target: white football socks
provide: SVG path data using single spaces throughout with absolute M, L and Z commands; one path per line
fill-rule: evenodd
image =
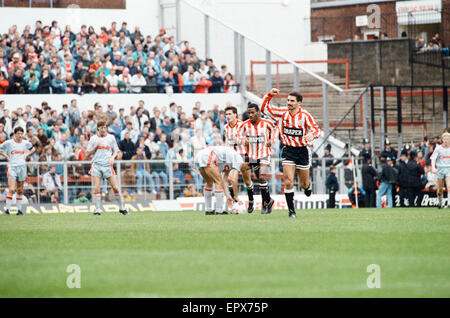
M 101 212 L 100 206 L 101 204 L 101 194 L 99 193 L 93 193 L 93 202 L 95 206 L 96 210 L 96 212 Z
M 212 189 L 209 189 L 205 187 L 204 189 L 205 205 L 205 211 L 207 212 L 211 212 L 212 210 Z
M 122 196 L 120 192 L 116 193 L 115 194 L 116 199 L 119 204 L 120 208 L 120 210 L 125 210 L 125 208 L 123 202 Z
M 216 205 L 216 210 L 215 208 L 216 214 L 221 214 L 223 213 L 224 201 L 224 194 L 223 190 L 217 190 L 215 191 Z

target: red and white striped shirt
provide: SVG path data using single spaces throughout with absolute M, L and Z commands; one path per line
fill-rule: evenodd
M 295 115 L 291 115 L 287 107 L 280 108 L 272 107 L 269 102 L 272 98 L 272 94 L 268 93 L 264 98 L 261 109 L 261 112 L 277 122 L 281 138 L 282 143 L 287 146 L 298 147 L 302 147 L 310 144 L 305 140 L 305 136 L 310 133 L 312 133 L 315 140 L 320 137 L 321 131 L 318 125 L 308 111 L 301 106 Z
M 247 139 L 249 144 L 245 146 L 247 155 L 251 158 L 257 160 L 271 155 L 271 148 L 267 144 L 268 142 L 273 143 L 275 135 L 276 130 L 276 126 L 269 120 L 260 118 L 257 124 L 253 124 L 249 119 L 242 123 L 240 130 L 240 139 L 243 143 Z
M 233 148 L 236 151 L 241 154 L 245 154 L 246 152 L 245 148 L 243 144 L 241 145 L 237 143 L 239 136 L 240 126 L 242 125 L 242 121 L 238 120 L 236 120 L 235 126 L 231 126 L 228 122 L 225 126 L 226 145 Z

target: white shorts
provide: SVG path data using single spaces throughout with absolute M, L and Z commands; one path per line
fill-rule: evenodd
M 450 176 L 450 169 L 449 167 L 445 167 L 439 168 L 438 166 L 437 171 L 437 175 L 438 179 L 445 179 L 445 178 Z
M 91 166 L 89 173 L 92 176 L 99 177 L 103 179 L 107 179 L 116 174 L 112 166 L 113 165 L 107 166 L 103 166 L 98 164 L 92 163 Z
M 211 150 L 207 149 L 202 149 L 197 155 L 195 161 L 198 166 L 198 168 L 219 166 L 217 164 L 217 157 L 215 153 Z
M 26 180 L 27 174 L 27 170 L 25 165 L 21 165 L 19 166 L 7 166 L 7 170 L 6 171 L 8 180 L 9 179 L 13 179 L 13 180 L 21 182 Z

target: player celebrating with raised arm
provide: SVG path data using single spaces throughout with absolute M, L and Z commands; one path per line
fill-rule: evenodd
M 16 127 L 14 130 L 14 135 L 13 139 L 6 141 L 0 145 L 0 155 L 6 158 L 8 162 L 7 167 L 8 194 L 6 197 L 6 209 L 4 212 L 5 215 L 10 215 L 9 211 L 12 203 L 14 193 L 16 192 L 16 203 L 18 211 L 16 215 L 23 215 L 22 208 L 22 202 L 23 186 L 27 176 L 26 161 L 28 157 L 35 153 L 36 150 L 30 142 L 23 139 L 24 131 L 22 127 Z
M 227 214 L 224 210 L 225 197 L 229 206 L 234 202 L 243 203 L 238 200 L 238 191 L 237 187 L 239 172 L 248 169 L 248 165 L 236 151 L 231 148 L 223 146 L 213 146 L 201 150 L 197 154 L 195 161 L 201 174 L 205 181 L 204 195 L 205 199 L 205 215 L 223 214 Z M 212 188 L 215 184 L 215 198 L 216 196 L 215 212 L 212 208 Z M 233 189 L 233 196 L 231 196 L 228 187 L 229 183 Z
M 232 148 L 237 152 L 240 153 L 243 158 L 245 158 L 246 150 L 244 144 L 240 144 L 239 138 L 239 134 L 242 123 L 238 118 L 237 108 L 233 106 L 229 106 L 225 108 L 225 115 L 227 120 L 227 124 L 225 125 L 226 145 Z M 254 209 L 253 184 L 251 178 L 251 170 L 249 169 L 244 170 L 246 171 L 242 171 L 243 180 L 247 188 L 247 192 L 249 200 L 249 203 L 247 211 L 248 213 L 252 213 Z M 233 190 L 231 186 L 229 186 L 229 191 L 231 196 L 234 196 Z
M 297 169 L 301 187 L 304 189 L 306 197 L 311 195 L 310 180 L 311 155 L 309 147 L 313 140 L 320 136 L 321 130 L 309 112 L 301 106 L 302 100 L 302 95 L 297 92 L 293 92 L 289 93 L 286 103 L 287 107 L 277 108 L 270 105 L 271 98 L 279 94 L 279 89 L 273 88 L 264 98 L 261 109 L 262 113 L 268 116 L 276 122 L 278 126 L 283 147 L 282 150 L 282 160 L 286 202 L 289 210 L 289 217 L 296 218 L 294 203 L 294 178 Z
M 248 106 L 247 111 L 249 119 L 242 123 L 239 135 L 245 146 L 246 150 L 246 162 L 249 162 L 250 169 L 248 170 L 250 175 L 252 169 L 254 171 L 259 181 L 262 199 L 262 207 L 261 214 L 270 214 L 274 203 L 274 201 L 270 196 L 267 179 L 267 174 L 270 167 L 271 144 L 274 139 L 276 127 L 271 121 L 260 117 L 260 110 L 257 104 L 251 103 Z
M 96 209 L 93 215 L 101 215 L 100 204 L 101 206 L 101 196 L 100 189 L 101 179 L 106 179 L 113 189 L 116 199 L 120 206 L 119 211 L 122 215 L 127 215 L 128 213 L 125 209 L 119 187 L 117 183 L 116 174 L 113 168 L 114 161 L 119 151 L 117 143 L 114 136 L 107 133 L 107 127 L 106 122 L 101 120 L 97 124 L 98 134 L 91 137 L 89 141 L 87 158 L 94 154 L 92 159 L 91 168 L 89 172 L 92 178 L 93 190 L 93 200 Z
M 450 185 L 450 133 L 444 132 L 442 135 L 442 144 L 437 146 L 431 156 L 432 172 L 437 175 L 438 179 L 438 191 L 437 191 L 439 202 L 439 209 L 443 208 L 442 200 L 444 187 L 444 180 L 447 191 L 447 200 L 449 200 L 450 192 L 449 193 Z

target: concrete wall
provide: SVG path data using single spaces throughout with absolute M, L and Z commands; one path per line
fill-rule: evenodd
M 351 80 L 358 80 L 363 83 L 367 83 L 390 85 L 442 85 L 442 74 L 440 68 L 417 64 L 413 63 L 413 83 L 411 83 L 411 65 L 409 61 L 410 53 L 410 46 L 414 47 L 414 41 L 406 39 L 393 39 L 389 40 L 369 41 L 342 42 L 328 43 L 328 58 L 350 58 L 350 76 Z M 329 65 L 329 72 L 341 76 L 345 76 L 344 71 L 339 66 Z M 447 85 L 450 84 L 450 71 L 446 70 L 445 76 Z
M 323 43 L 311 44 L 309 19 L 310 13 L 310 0 L 271 0 L 267 1 L 255 0 L 240 1 L 236 0 L 190 0 L 191 3 L 200 7 L 212 16 L 216 17 L 237 30 L 261 43 L 262 45 L 275 49 L 286 57 L 295 60 L 313 60 L 326 58 L 326 47 Z M 225 64 L 229 66 L 234 65 L 234 41 L 233 32 L 210 18 L 211 57 L 215 59 L 215 65 Z M 181 0 L 181 38 L 190 40 L 200 56 L 205 56 L 204 24 L 203 15 Z M 265 60 L 265 52 L 264 48 L 250 41 L 246 41 L 245 48 L 246 71 L 249 75 L 250 60 Z M 175 32 L 175 8 L 167 8 L 164 17 L 165 25 L 170 32 Z M 321 72 L 326 72 L 326 64 L 304 66 L 311 70 Z M 280 66 L 280 73 L 292 73 L 292 66 Z M 264 74 L 266 66 L 255 67 L 255 73 Z M 280 60 L 280 57 L 272 56 L 272 60 Z M 234 67 L 228 69 L 234 72 Z

